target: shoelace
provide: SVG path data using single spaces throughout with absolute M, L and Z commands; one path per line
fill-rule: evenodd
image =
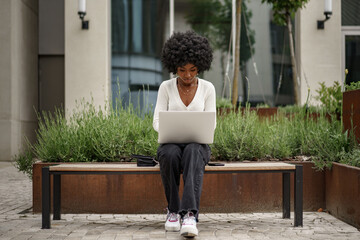
M 195 222 L 195 217 L 192 215 L 188 214 L 184 216 L 183 221 L 183 225 L 193 225 L 196 221 Z
M 178 220 L 177 214 L 175 213 L 170 213 L 168 216 L 168 221 L 171 222 L 177 222 Z

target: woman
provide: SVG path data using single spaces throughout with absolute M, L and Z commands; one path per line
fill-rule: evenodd
M 210 69 L 211 63 L 213 58 L 212 51 L 208 40 L 192 31 L 188 31 L 184 33 L 174 33 L 165 43 L 163 47 L 161 60 L 165 68 L 178 76 L 163 82 L 159 88 L 157 101 L 154 114 L 153 125 L 154 129 L 158 132 L 159 124 L 159 111 L 216 111 L 216 98 L 214 86 L 209 82 L 197 77 L 198 74 Z M 168 205 L 168 212 L 164 230 L 171 231 L 180 231 L 181 236 L 190 237 L 197 236 L 198 232 L 195 224 L 198 220 L 200 196 L 201 196 L 203 177 L 205 166 L 209 161 L 211 153 L 210 148 L 207 144 L 186 143 L 182 144 L 163 144 L 159 146 L 157 156 L 160 166 L 160 170 L 163 184 Z M 183 173 L 183 178 L 184 186 L 182 199 L 180 201 L 179 192 L 180 174 Z

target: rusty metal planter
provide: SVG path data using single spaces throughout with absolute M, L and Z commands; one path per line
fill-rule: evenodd
M 326 170 L 326 191 L 326 207 L 330 214 L 360 229 L 360 168 L 359 168 L 337 163 L 334 163 L 331 170 Z
M 160 175 L 68 175 L 61 178 L 63 182 L 61 192 L 62 212 L 67 213 L 122 213 L 126 214 L 133 213 L 163 213 L 166 206 L 166 202 L 160 177 Z M 282 207 L 282 188 L 281 175 L 274 173 L 261 174 L 259 173 L 243 173 L 239 174 L 205 174 L 204 178 L 203 191 L 201 202 L 201 212 L 264 212 L 281 211 Z M 324 193 L 325 183 L 325 179 L 324 172 L 318 172 L 313 169 L 313 164 L 309 162 L 295 162 L 303 165 L 304 181 L 304 211 L 312 211 L 325 207 L 325 197 Z M 33 169 L 33 208 L 34 212 L 41 212 L 41 168 L 48 165 L 47 163 L 35 163 Z M 182 184 L 179 190 L 182 191 Z
M 262 108 L 250 107 L 249 110 L 251 112 L 256 112 L 260 119 L 266 118 L 270 118 L 274 116 L 278 113 L 278 109 L 277 107 L 267 108 Z M 217 111 L 219 115 L 225 115 L 230 113 L 230 112 L 234 111 L 237 113 L 239 109 L 235 108 L 236 109 L 230 108 L 218 108 Z M 241 113 L 244 113 L 248 109 L 243 107 L 241 108 L 240 109 Z

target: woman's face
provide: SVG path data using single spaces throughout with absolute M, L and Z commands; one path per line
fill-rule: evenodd
M 185 65 L 177 68 L 177 74 L 179 77 L 179 81 L 181 81 L 181 84 L 186 85 L 190 85 L 194 83 L 196 83 L 196 77 L 198 73 L 198 70 L 196 66 L 190 63 L 189 63 Z

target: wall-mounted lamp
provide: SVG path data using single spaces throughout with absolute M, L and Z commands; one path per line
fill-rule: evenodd
M 324 10 L 325 20 L 318 20 L 317 23 L 317 28 L 320 29 L 324 29 L 324 25 L 325 21 L 326 21 L 331 18 L 330 17 L 332 14 L 332 0 L 325 0 L 325 6 Z
M 82 22 L 82 29 L 89 29 L 89 21 L 85 21 L 84 18 L 84 17 L 86 14 L 86 0 L 79 0 L 78 3 L 79 3 L 78 10 L 78 14 Z

